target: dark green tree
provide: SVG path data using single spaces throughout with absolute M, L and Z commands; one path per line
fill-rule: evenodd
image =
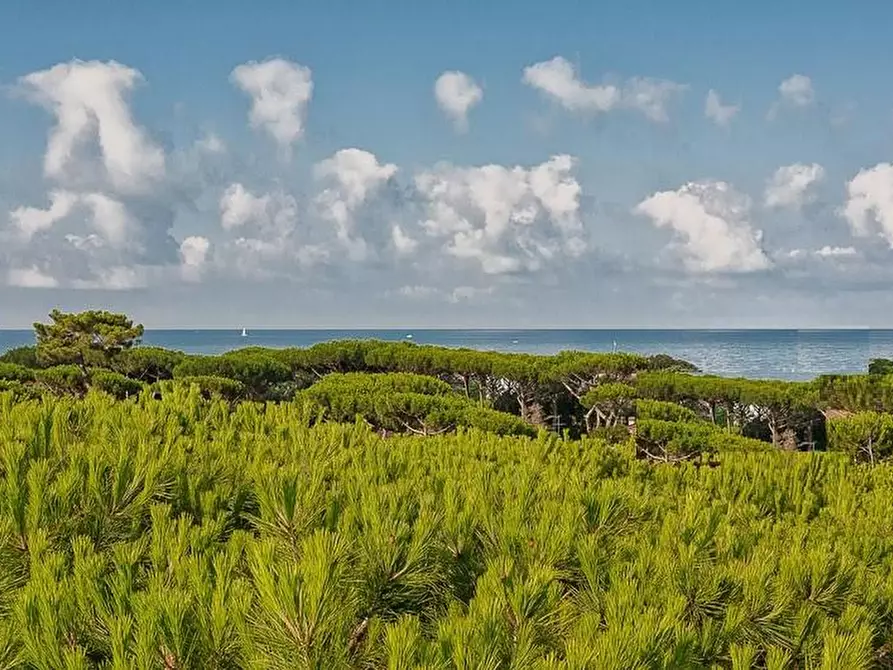
M 79 313 L 65 313 L 54 309 L 50 314 L 51 324 L 34 323 L 37 339 L 37 358 L 44 365 L 77 365 L 85 372 L 90 367 L 109 367 L 117 355 L 139 343 L 144 331 L 143 325 L 136 325 L 126 315 L 100 311 L 87 311 Z

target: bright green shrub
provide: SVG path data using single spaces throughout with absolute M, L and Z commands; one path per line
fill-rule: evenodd
M 879 358 L 869 360 L 868 371 L 868 375 L 888 375 L 893 374 L 893 360 L 880 358 Z
M 119 402 L 101 393 L 18 402 L 11 393 L 0 393 L 0 660 L 9 668 L 608 668 L 874 668 L 885 664 L 893 589 L 893 539 L 889 531 L 893 463 L 864 467 L 844 453 L 729 452 L 719 448 L 713 457 L 661 468 L 591 437 L 577 442 L 542 433 L 535 439 L 502 437 L 472 429 L 420 439 L 398 436 L 384 440 L 362 424 L 310 423 L 303 403 L 232 403 L 202 399 L 197 387 L 169 381 L 160 383 L 161 400 L 142 393 L 137 402 Z M 703 420 L 678 430 L 710 431 L 707 440 L 732 438 Z M 686 439 L 647 421 L 637 428 L 667 439 Z M 436 404 L 454 395 L 414 393 Z
M 650 419 L 636 421 L 636 443 L 640 450 L 648 457 L 656 460 L 673 461 L 689 459 L 709 451 L 712 447 L 711 438 L 717 430 L 705 422 L 675 422 Z
M 476 427 L 498 434 L 534 434 L 534 430 L 529 424 L 514 416 L 478 406 L 467 398 L 454 394 L 449 384 L 435 378 L 407 373 L 386 373 L 376 374 L 347 373 L 327 375 L 299 396 L 324 409 L 326 418 L 338 422 L 352 422 L 359 416 L 378 428 L 389 431 L 418 433 L 428 435 L 464 427 Z
M 37 350 L 36 346 L 23 346 L 8 350 L 0 354 L 0 363 L 7 363 L 14 364 L 34 369 L 41 367 L 37 355 Z
M 34 381 L 35 377 L 35 370 L 18 364 L 12 363 L 0 362 L 0 380 L 8 381 L 29 382 Z
M 143 382 L 150 383 L 172 378 L 174 369 L 188 357 L 184 353 L 151 346 L 139 346 L 121 352 L 114 361 L 114 366 L 116 371 L 126 376 Z
M 874 412 L 860 412 L 852 415 L 831 419 L 828 423 L 828 450 L 846 452 L 856 460 L 874 463 L 878 461 L 887 459 L 893 456 L 893 415 Z
M 656 400 L 644 399 L 637 399 L 635 403 L 636 415 L 639 420 L 648 419 L 652 419 L 664 421 L 683 422 L 695 422 L 700 419 L 695 412 L 688 408 L 675 403 Z
M 23 383 L 19 381 L 0 380 L 0 394 L 4 393 L 8 393 L 17 400 L 38 399 L 41 395 L 41 391 L 35 385 Z
M 87 379 L 80 367 L 73 365 L 59 365 L 36 371 L 35 379 L 42 386 L 53 393 L 73 395 L 80 395 L 86 391 Z
M 273 355 L 253 351 L 228 353 L 220 356 L 197 356 L 189 357 L 173 369 L 173 378 L 178 379 L 197 377 L 214 377 L 231 379 L 241 384 L 248 395 L 256 399 L 264 398 L 271 387 L 292 380 L 292 373 L 288 366 Z
M 246 395 L 246 387 L 240 382 L 229 378 L 210 375 L 197 375 L 193 376 L 178 377 L 176 381 L 184 385 L 197 387 L 205 397 L 217 397 L 225 399 L 229 401 L 235 401 L 244 399 Z
M 113 371 L 101 369 L 94 369 L 90 375 L 90 386 L 96 389 L 106 393 L 118 399 L 123 399 L 132 396 L 137 396 L 145 386 L 140 382 Z

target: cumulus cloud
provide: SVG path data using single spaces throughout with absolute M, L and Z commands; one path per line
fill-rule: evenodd
M 221 139 L 207 134 L 185 150 L 172 149 L 168 155 L 134 119 L 128 97 L 144 79 L 137 70 L 114 61 L 104 62 L 75 60 L 20 77 L 14 90 L 24 98 L 50 111 L 55 119 L 50 129 L 43 164 L 48 206 L 21 205 L 10 209 L 7 228 L 0 227 L 0 263 L 13 270 L 4 271 L 7 283 L 23 287 L 53 284 L 63 288 L 129 288 L 176 277 L 178 243 L 172 235 L 173 222 L 181 208 L 196 214 L 196 198 L 205 185 L 206 174 L 196 175 L 196 171 L 204 167 L 208 156 L 219 156 L 226 151 Z
M 181 241 L 179 250 L 181 261 L 181 273 L 184 279 L 188 281 L 195 281 L 199 280 L 205 267 L 210 249 L 210 242 L 207 238 L 200 236 L 190 236 Z
M 418 247 L 418 241 L 406 234 L 400 225 L 394 224 L 391 229 L 392 235 L 392 242 L 398 254 L 405 255 L 412 254 Z
M 256 195 L 245 189 L 239 182 L 227 188 L 220 200 L 221 221 L 224 228 L 240 228 L 243 234 L 251 234 L 258 233 L 270 238 L 283 241 L 294 232 L 299 216 L 299 206 L 294 196 L 279 189 Z
M 151 273 L 148 268 L 140 266 L 125 266 L 121 265 L 101 269 L 92 277 L 88 279 L 80 279 L 72 281 L 72 287 L 83 290 L 94 290 L 125 291 L 147 287 Z
M 293 278 L 299 276 L 308 268 L 330 258 L 327 245 L 312 242 L 309 238 L 310 229 L 307 225 L 298 230 L 298 221 L 310 216 L 308 211 L 301 209 L 295 196 L 280 189 L 256 194 L 237 181 L 224 190 L 219 201 L 220 222 L 224 232 L 224 238 L 220 244 L 215 246 L 213 256 L 209 254 L 207 261 L 222 271 L 252 279 Z
M 221 217 L 221 224 L 224 229 L 232 229 L 240 227 L 250 222 L 257 222 L 265 226 L 269 221 L 269 214 L 268 209 L 271 199 L 270 195 L 257 196 L 250 192 L 240 183 L 232 183 L 221 195 L 219 205 Z
M 55 116 L 56 124 L 50 133 L 44 161 L 44 171 L 49 178 L 65 183 L 81 180 L 90 167 L 89 154 L 83 151 L 91 147 L 100 154 L 100 167 L 113 188 L 125 191 L 143 191 L 164 175 L 165 161 L 164 153 L 132 119 L 126 96 L 143 78 L 138 71 L 113 61 L 106 62 L 73 60 L 20 78 L 18 86 L 26 98 L 44 107 Z
M 435 82 L 434 91 L 437 103 L 443 112 L 449 117 L 457 131 L 464 132 L 468 130 L 468 114 L 471 109 L 480 103 L 483 98 L 483 90 L 468 74 L 458 71 L 448 71 L 441 74 Z
M 823 258 L 853 257 L 858 255 L 857 250 L 851 246 L 846 247 L 834 246 L 830 246 L 826 245 L 815 252 L 816 255 Z
M 566 155 L 560 155 L 532 168 L 489 165 L 478 167 L 458 167 L 446 163 L 415 175 L 415 188 L 425 204 L 426 217 L 421 226 L 429 238 L 440 240 L 449 255 L 478 265 L 485 274 L 498 274 L 538 270 L 545 264 L 580 255 L 586 249 L 579 209 L 581 188 L 574 175 L 575 159 Z
M 231 72 L 231 81 L 253 99 L 249 117 L 252 127 L 264 129 L 287 154 L 291 146 L 303 136 L 307 109 L 313 93 L 312 73 L 308 67 L 279 58 L 274 58 L 261 62 L 250 62 L 238 66 Z
M 314 169 L 315 177 L 329 185 L 317 195 L 316 203 L 322 216 L 335 224 L 338 239 L 348 246 L 352 258 L 359 260 L 366 256 L 368 251 L 362 235 L 354 236 L 354 218 L 357 211 L 369 198 L 397 173 L 397 165 L 389 163 L 380 163 L 374 154 L 360 149 L 351 148 L 338 151 L 331 157 L 319 162 Z
M 782 100 L 795 106 L 802 107 L 807 106 L 813 103 L 815 98 L 815 93 L 812 81 L 810 77 L 800 74 L 795 74 L 790 77 L 782 81 L 778 88 Z
M 634 207 L 634 212 L 649 217 L 655 226 L 670 228 L 676 234 L 686 267 L 691 271 L 702 273 L 721 272 L 752 272 L 768 268 L 771 262 L 760 246 L 761 231 L 753 229 L 749 221 L 751 203 L 749 198 L 736 192 L 729 184 L 721 181 L 690 182 L 676 190 L 655 193 Z
M 25 268 L 13 268 L 8 271 L 7 276 L 7 283 L 11 286 L 23 288 L 53 288 L 58 286 L 57 279 L 41 271 L 36 265 Z
M 50 204 L 48 209 L 43 209 L 32 207 L 21 206 L 10 212 L 10 218 L 13 225 L 25 240 L 29 240 L 36 234 L 49 229 L 57 222 L 69 215 L 79 201 L 78 195 L 64 190 L 54 190 L 49 194 Z
M 123 248 L 135 242 L 132 237 L 135 232 L 137 225 L 132 216 L 123 203 L 101 193 L 90 193 L 83 196 L 83 200 L 93 211 L 92 222 L 93 226 L 113 248 Z
M 422 299 L 436 295 L 440 292 L 436 288 L 424 285 L 404 285 L 397 290 L 397 294 L 403 297 L 413 299 Z
M 649 119 L 656 122 L 667 122 L 669 118 L 667 108 L 670 102 L 679 94 L 686 90 L 688 86 L 671 81 L 648 78 L 637 77 L 628 80 L 623 90 L 622 102 L 624 106 L 640 111 Z
M 798 163 L 786 166 L 779 167 L 768 182 L 765 192 L 765 203 L 767 207 L 778 208 L 788 207 L 798 209 L 812 198 L 811 187 L 824 178 L 825 172 L 824 168 L 817 163 L 807 164 Z
M 741 109 L 740 105 L 724 105 L 719 95 L 715 90 L 711 89 L 706 96 L 704 113 L 707 118 L 717 125 L 724 127 L 728 126 Z
M 209 133 L 200 138 L 196 143 L 196 147 L 201 151 L 211 154 L 221 154 L 227 151 L 226 145 L 220 137 L 213 133 Z
M 608 84 L 594 85 L 583 82 L 571 63 L 561 56 L 556 56 L 550 60 L 537 63 L 524 68 L 522 81 L 570 111 L 591 114 L 602 113 L 621 108 L 636 109 L 652 121 L 663 122 L 668 120 L 667 106 L 674 97 L 685 90 L 687 86 L 670 81 L 640 77 L 632 78 L 622 85 Z
M 848 197 L 841 213 L 848 222 L 853 233 L 858 236 L 868 236 L 875 223 L 879 233 L 893 249 L 893 164 L 881 163 L 873 167 L 862 170 L 846 184 Z
M 484 296 L 490 295 L 495 291 L 493 286 L 482 288 L 470 286 L 458 286 L 448 295 L 448 301 L 455 304 L 462 302 L 472 302 Z
M 779 99 L 773 104 L 768 113 L 768 117 L 770 120 L 775 118 L 782 107 L 795 108 L 804 108 L 812 105 L 815 100 L 815 92 L 811 78 L 801 74 L 795 74 L 781 82 L 778 87 Z

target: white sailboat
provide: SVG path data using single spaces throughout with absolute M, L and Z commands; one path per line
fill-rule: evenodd
M 248 333 L 247 329 L 243 327 L 241 334 L 242 337 L 248 337 Z

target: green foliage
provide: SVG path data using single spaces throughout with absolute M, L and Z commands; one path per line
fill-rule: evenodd
M 497 434 L 534 435 L 534 430 L 530 425 L 514 416 L 479 406 L 469 399 L 454 393 L 448 384 L 432 377 L 407 373 L 381 373 L 375 374 L 353 373 L 327 375 L 299 396 L 323 409 L 326 417 L 337 422 L 353 422 L 358 416 L 378 429 L 395 432 L 410 432 L 425 435 L 437 434 L 463 427 L 474 427 Z
M 764 442 L 734 434 L 727 433 L 707 422 L 699 421 L 694 422 L 653 419 L 638 419 L 636 423 L 636 446 L 641 455 L 653 460 L 663 462 L 678 462 L 694 459 L 700 456 L 732 451 L 755 452 L 767 450 L 769 446 Z
M 820 407 L 846 410 L 855 412 L 862 411 L 880 411 L 893 412 L 893 376 L 885 375 L 825 375 L 820 377 L 814 382 L 813 386 L 818 397 L 818 403 Z
M 137 380 L 150 383 L 172 378 L 174 369 L 187 357 L 182 352 L 167 350 L 159 347 L 139 346 L 123 351 L 114 362 L 115 371 Z
M 35 370 L 18 364 L 12 363 L 0 362 L 0 380 L 22 382 L 30 382 L 35 380 Z
M 0 363 L 7 363 L 19 365 L 29 368 L 36 368 L 41 367 L 37 355 L 37 348 L 34 346 L 23 346 L 8 350 L 0 355 Z
M 65 313 L 54 309 L 50 314 L 51 324 L 34 323 L 37 340 L 37 358 L 44 365 L 79 365 L 84 372 L 89 367 L 109 367 L 118 354 L 138 343 L 143 334 L 143 325 L 134 325 L 132 320 L 122 314 L 116 314 L 104 311 L 88 311 L 76 314 Z
M 178 377 L 176 381 L 186 386 L 195 386 L 205 398 L 217 397 L 230 401 L 235 401 L 244 399 L 246 395 L 246 390 L 244 385 L 240 382 L 229 378 L 210 375 L 198 375 L 190 376 Z
M 41 396 L 41 392 L 35 384 L 28 384 L 18 381 L 0 380 L 0 393 L 7 393 L 17 400 L 36 399 Z
M 104 394 L 23 401 L 0 395 L 0 668 L 474 668 L 611 669 L 648 668 L 875 668 L 888 664 L 893 588 L 893 542 L 888 523 L 893 486 L 893 464 L 863 467 L 846 455 L 716 450 L 715 458 L 659 467 L 597 440 L 566 441 L 554 436 L 512 439 L 469 430 L 422 440 L 400 436 L 383 440 L 363 424 L 313 424 L 301 403 L 231 403 L 202 399 L 197 387 L 161 381 L 161 400 L 144 393 L 134 402 L 119 402 Z M 702 420 L 677 430 L 640 418 L 638 430 L 677 442 L 671 453 L 686 453 L 692 434 L 711 441 L 735 438 Z M 371 381 L 412 388 L 415 381 Z
M 87 377 L 80 367 L 73 365 L 59 365 L 36 371 L 36 382 L 52 393 L 74 395 L 79 395 L 85 392 L 87 387 Z
M 99 369 L 91 371 L 90 378 L 90 386 L 96 389 L 106 393 L 118 399 L 123 399 L 129 397 L 138 395 L 145 386 L 140 382 L 129 378 L 119 373 L 107 370 Z
M 855 414 L 831 419 L 828 423 L 828 450 L 843 451 L 859 461 L 875 462 L 893 456 L 893 415 L 874 412 L 860 412 Z
M 886 375 L 893 374 L 893 360 L 887 359 L 878 358 L 869 360 L 868 369 L 868 373 L 871 375 Z
M 635 403 L 636 415 L 638 419 L 652 419 L 664 421 L 681 422 L 696 422 L 699 418 L 693 410 L 675 403 L 657 400 L 643 399 L 637 399 Z
M 177 379 L 201 377 L 210 377 L 225 378 L 236 381 L 243 386 L 246 393 L 254 399 L 263 399 L 271 387 L 291 380 L 292 373 L 288 365 L 269 352 L 248 350 L 228 353 L 220 356 L 195 356 L 187 358 L 173 369 L 173 377 Z

